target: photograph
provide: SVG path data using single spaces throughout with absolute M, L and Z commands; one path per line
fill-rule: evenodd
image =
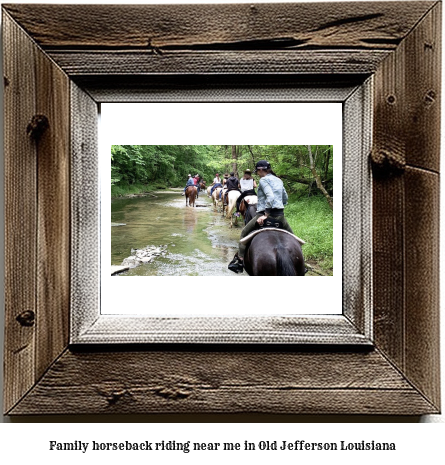
M 242 276 L 331 276 L 333 272 L 333 145 L 112 145 L 111 151 L 111 275 L 131 276 L 224 276 L 234 274 Z

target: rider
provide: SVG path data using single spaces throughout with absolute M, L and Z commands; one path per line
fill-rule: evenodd
M 194 182 L 194 178 L 192 178 L 191 174 L 188 174 L 188 179 L 186 185 L 182 194 L 180 195 L 184 196 L 186 191 L 187 187 L 196 185 L 195 184 Z
M 216 189 L 218 187 L 222 187 L 221 180 L 220 176 L 219 178 L 219 173 L 216 173 L 215 177 L 213 181 L 212 186 L 210 193 L 210 197 L 212 196 L 214 189 Z
M 243 177 L 240 181 L 239 184 L 241 191 L 241 196 L 237 198 L 236 205 L 236 211 L 235 216 L 240 216 L 239 209 L 242 201 L 246 196 L 251 195 L 256 195 L 255 189 L 257 186 L 256 181 L 252 177 L 250 169 L 246 169 Z
M 241 233 L 240 239 L 245 237 L 256 229 L 258 223 L 261 227 L 266 219 L 270 217 L 282 223 L 284 229 L 293 234 L 292 230 L 284 216 L 284 207 L 287 203 L 288 197 L 282 181 L 274 174 L 268 161 L 264 160 L 257 161 L 255 172 L 261 178 L 259 183 L 258 192 L 257 214 L 243 229 Z M 243 262 L 246 245 L 239 243 L 239 253 L 237 253 L 229 266 L 230 270 L 236 273 L 243 272 Z
M 225 184 L 227 188 L 226 194 L 226 201 L 223 203 L 226 204 L 227 202 L 227 195 L 229 191 L 235 190 L 239 191 L 239 181 L 235 175 L 234 171 L 233 173 L 232 171 L 230 174 L 230 177 L 228 177 L 226 182 Z
M 197 188 L 197 199 L 199 196 L 200 189 L 199 184 L 199 174 L 196 174 L 193 179 L 194 180 L 194 184 Z
M 227 192 L 227 181 L 229 177 L 229 174 L 227 173 L 226 172 L 223 176 L 222 184 L 222 188 L 219 194 L 219 199 L 222 200 L 222 196 Z

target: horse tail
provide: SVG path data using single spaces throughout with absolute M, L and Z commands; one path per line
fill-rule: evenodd
M 294 264 L 286 247 L 281 246 L 277 245 L 276 249 L 277 271 L 277 276 L 295 276 L 297 275 Z

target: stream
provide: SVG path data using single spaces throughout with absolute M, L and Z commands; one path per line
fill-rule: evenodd
M 195 208 L 185 206 L 185 197 L 181 196 L 181 189 L 155 193 L 156 198 L 151 195 L 111 200 L 111 265 L 120 265 L 124 259 L 131 255 L 131 249 L 140 249 L 150 246 L 166 246 L 166 253 L 158 256 L 151 261 L 119 274 L 121 276 L 141 275 L 150 276 L 185 276 L 248 276 L 244 273 L 237 275 L 227 269 L 228 265 L 238 248 L 238 243 L 243 221 L 240 217 L 237 227 L 230 228 L 229 223 L 220 213 L 215 212 L 210 198 L 202 191 Z

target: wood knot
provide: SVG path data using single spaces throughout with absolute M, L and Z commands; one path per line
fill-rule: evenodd
M 32 310 L 28 310 L 19 314 L 16 318 L 16 319 L 22 326 L 29 327 L 33 326 L 35 322 L 35 314 Z
M 191 391 L 187 389 L 183 389 L 176 387 L 162 387 L 155 390 L 155 394 L 166 399 L 170 399 L 174 400 L 187 398 L 191 395 Z
M 114 405 L 119 401 L 124 398 L 131 397 L 131 393 L 127 389 L 123 387 L 122 388 L 109 386 L 105 385 L 106 386 L 96 386 L 96 390 L 100 395 L 104 397 L 107 402 L 109 406 Z
M 371 161 L 372 168 L 374 176 L 379 177 L 398 175 L 402 174 L 404 172 L 406 164 L 404 154 L 394 150 L 379 149 L 372 152 L 370 157 Z
M 387 100 L 388 103 L 392 105 L 393 104 L 395 103 L 396 99 L 394 95 L 389 95 L 386 100 Z
M 425 42 L 424 45 L 424 49 L 426 50 L 428 49 L 433 50 L 434 47 L 432 43 Z
M 121 390 L 123 391 L 117 391 L 109 393 L 105 396 L 106 399 L 109 405 L 113 405 L 117 403 L 121 398 L 127 394 L 127 391 L 125 390 Z
M 34 115 L 31 120 L 27 127 L 27 133 L 31 138 L 35 140 L 39 140 L 40 138 L 49 126 L 49 122 L 48 118 L 44 115 Z

